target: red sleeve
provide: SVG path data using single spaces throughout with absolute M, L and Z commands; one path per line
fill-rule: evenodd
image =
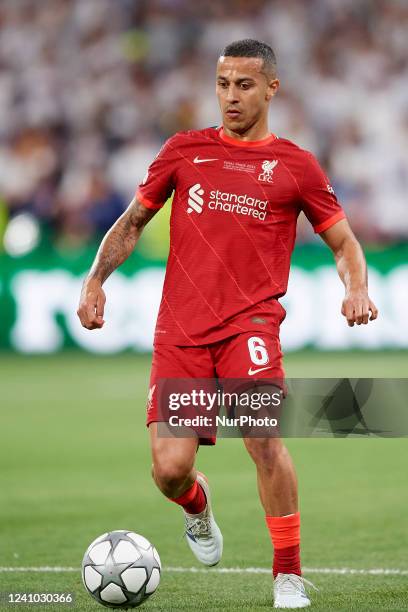
M 338 202 L 330 183 L 315 157 L 309 153 L 304 173 L 303 181 L 301 187 L 302 210 L 314 228 L 315 233 L 323 232 L 346 216 L 341 206 Z
M 156 157 L 150 165 L 146 174 L 136 193 L 137 199 L 146 207 L 152 209 L 160 209 L 171 195 L 175 187 L 175 173 L 177 162 L 179 158 L 177 154 L 177 147 L 175 143 L 176 136 L 167 140 L 160 150 Z

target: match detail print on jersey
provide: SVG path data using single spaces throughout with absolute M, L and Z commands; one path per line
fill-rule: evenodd
M 154 343 L 187 346 L 203 345 L 244 332 L 276 332 L 286 313 L 277 300 L 286 293 L 291 255 L 295 240 L 297 218 L 302 211 L 318 234 L 345 217 L 328 179 L 314 156 L 288 140 L 273 135 L 261 141 L 239 141 L 224 134 L 221 127 L 177 133 L 166 142 L 149 168 L 144 182 L 138 186 L 137 198 L 145 207 L 157 210 L 174 194 L 170 222 L 170 248 Z

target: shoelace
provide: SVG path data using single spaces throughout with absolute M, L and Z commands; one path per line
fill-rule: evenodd
M 195 537 L 205 536 L 209 536 L 211 532 L 211 526 L 209 517 L 199 518 L 192 518 L 185 516 L 185 531 L 184 535 L 188 532 Z
M 313 583 L 302 576 L 302 580 L 314 589 L 314 590 L 319 591 L 319 590 Z
M 287 575 L 280 581 L 279 586 L 280 590 L 286 592 L 290 592 L 292 587 L 299 588 L 299 581 L 307 584 L 317 591 L 319 590 L 313 583 L 302 576 L 298 576 L 297 578 L 293 578 L 291 575 Z

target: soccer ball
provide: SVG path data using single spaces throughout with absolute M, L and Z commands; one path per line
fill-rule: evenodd
M 144 537 L 133 532 L 125 530 L 117 530 L 102 535 L 92 542 L 85 553 L 82 564 L 82 579 L 87 590 L 99 603 L 107 607 L 123 609 L 133 608 L 138 606 L 156 591 L 160 581 L 161 565 L 159 554 L 152 544 Z

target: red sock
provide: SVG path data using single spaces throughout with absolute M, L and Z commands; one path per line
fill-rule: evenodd
M 206 505 L 206 497 L 204 492 L 202 488 L 196 480 L 193 485 L 184 493 L 180 497 L 170 500 L 182 506 L 187 513 L 192 514 L 198 514 L 204 510 Z
M 301 576 L 300 551 L 300 512 L 285 516 L 274 517 L 270 516 L 265 517 L 274 549 L 273 572 L 274 578 L 279 573 L 292 573 Z

